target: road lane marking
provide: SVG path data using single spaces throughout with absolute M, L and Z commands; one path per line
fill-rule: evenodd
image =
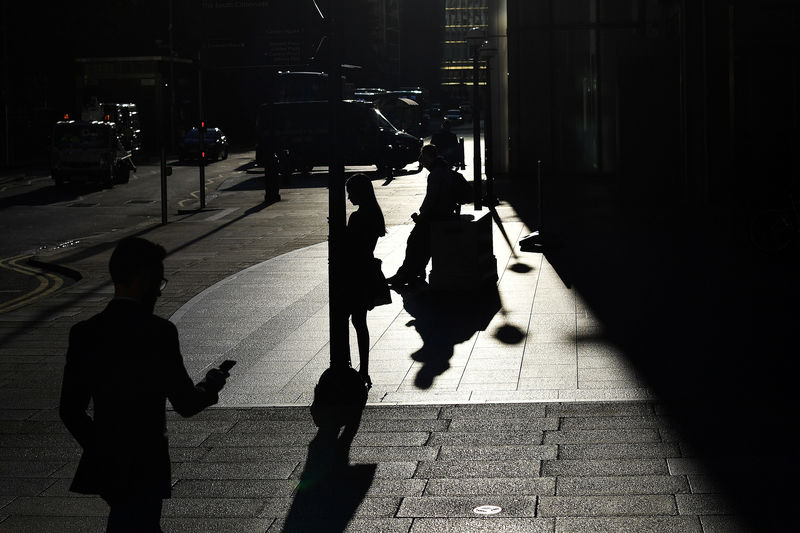
M 192 202 L 199 201 L 200 197 L 200 190 L 190 192 L 191 198 L 187 198 L 179 201 L 177 205 L 181 208 L 185 208 L 188 203 Z M 210 185 L 214 185 L 218 181 L 227 179 L 228 176 L 224 174 L 219 174 L 212 177 L 206 177 L 205 183 L 207 195 L 209 194 L 208 189 Z
M 34 289 L 20 296 L 0 304 L 0 314 L 14 310 L 29 304 L 54 292 L 62 287 L 64 282 L 62 278 L 54 274 L 41 271 L 19 264 L 33 256 L 31 255 L 20 255 L 0 260 L 0 267 L 21 274 L 35 277 L 38 282 L 38 286 Z

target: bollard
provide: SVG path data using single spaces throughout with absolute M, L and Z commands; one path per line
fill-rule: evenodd
M 277 155 L 273 154 L 272 165 L 268 162 L 265 164 L 264 171 L 265 190 L 264 203 L 269 204 L 277 202 L 281 199 L 279 191 L 279 175 L 280 175 Z

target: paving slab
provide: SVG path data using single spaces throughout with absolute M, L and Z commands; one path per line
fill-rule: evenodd
M 263 191 L 233 190 L 250 177 L 243 171 L 225 182 L 209 209 L 140 231 L 168 248 L 167 275 L 171 283 L 156 311 L 177 323 L 190 372 L 197 378 L 226 357 L 239 360 L 218 406 L 187 420 L 168 412 L 175 495 L 165 506 L 164 531 L 321 531 L 313 511 L 321 507 L 340 531 L 437 532 L 444 531 L 706 533 L 746 531 L 688 441 L 622 351 L 605 337 L 603 324 L 574 287 L 567 287 L 546 255 L 520 252 L 519 240 L 531 230 L 505 201 L 496 208 L 510 246 L 496 223 L 493 232 L 498 279 L 495 293 L 488 300 L 453 299 L 423 288 L 393 294 L 393 303 L 370 311 L 372 391 L 346 465 L 335 464 L 325 475 L 314 477 L 321 460 L 309 445 L 317 434 L 309 413 L 313 387 L 329 359 L 327 269 L 327 191 L 317 175 L 317 186 L 294 183 L 283 195 L 286 200 L 270 206 L 259 205 Z M 105 269 L 115 235 L 94 240 L 76 254 L 61 255 L 84 274 L 84 279 L 49 299 L 0 318 L 0 488 L 0 531 L 102 531 L 108 507 L 97 498 L 76 496 L 66 490 L 80 451 L 59 428 L 58 394 L 68 327 L 102 309 L 112 292 Z M 390 227 L 375 251 L 388 275 L 400 264 L 411 225 L 407 215 L 418 207 L 424 188 L 424 175 L 408 174 L 386 183 L 373 182 Z M 504 510 L 490 517 L 476 515 L 475 506 L 498 504 Z M 344 505 L 336 511 L 320 494 L 336 494 Z M 260 207 L 243 216 L 242 201 Z M 351 353 L 357 354 L 351 328 Z
M 539 401 L 557 398 L 591 400 L 642 398 L 649 395 L 617 349 L 608 343 L 585 343 L 578 332 L 601 329 L 599 323 L 586 318 L 575 291 L 564 286 L 542 254 L 518 254 L 516 242 L 529 231 L 521 223 L 509 219 L 502 228 L 513 239 L 510 248 L 497 224 L 494 228 L 494 252 L 497 259 L 499 307 L 453 307 L 463 326 L 451 339 L 449 326 L 431 337 L 425 303 L 446 296 L 424 288 L 393 294 L 393 302 L 367 314 L 375 363 L 370 368 L 375 386 L 369 397 L 370 404 L 473 403 L 502 400 L 505 393 L 513 401 Z M 328 331 L 327 243 L 320 243 L 275 257 L 233 274 L 200 292 L 174 312 L 170 318 L 178 326 L 189 372 L 197 378 L 226 358 L 239 362 L 220 398 L 220 406 L 309 405 L 312 397 L 308 392 L 327 363 L 329 347 L 327 336 L 312 333 Z M 399 267 L 411 224 L 388 227 L 388 235 L 380 240 L 376 252 L 389 276 Z M 437 345 L 440 368 L 414 362 L 430 346 Z M 476 311 L 487 313 L 484 325 L 470 326 Z M 357 366 L 355 335 L 350 327 L 352 362 Z M 532 270 L 523 276 L 515 271 L 524 262 Z

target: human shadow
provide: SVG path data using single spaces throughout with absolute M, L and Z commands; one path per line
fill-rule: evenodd
M 494 316 L 503 308 L 496 284 L 491 285 L 472 291 L 435 291 L 427 288 L 419 291 L 406 291 L 402 293 L 405 310 L 414 318 L 407 325 L 415 327 L 423 342 L 423 346 L 411 356 L 414 360 L 423 363 L 415 378 L 415 386 L 421 389 L 427 389 L 431 387 L 436 377 L 444 373 L 450 366 L 449 361 L 454 353 L 455 346 L 468 340 L 477 332 L 485 330 Z
M 360 420 L 340 430 L 338 427 L 321 427 L 309 445 L 306 463 L 290 509 L 284 524 L 283 533 L 340 533 L 345 530 L 371 485 L 377 468 L 377 464 L 349 464 L 349 451 L 359 426 Z

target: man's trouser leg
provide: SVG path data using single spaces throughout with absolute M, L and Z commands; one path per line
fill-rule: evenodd
M 110 503 L 110 510 L 108 518 L 106 533 L 163 533 L 160 527 L 161 512 L 163 502 L 161 498 L 143 498 L 141 499 Z
M 398 271 L 397 275 L 405 278 L 411 280 L 417 277 L 425 278 L 425 270 L 431 256 L 430 233 L 430 224 L 426 223 L 417 223 L 412 230 L 408 238 L 405 257 L 402 265 Z

